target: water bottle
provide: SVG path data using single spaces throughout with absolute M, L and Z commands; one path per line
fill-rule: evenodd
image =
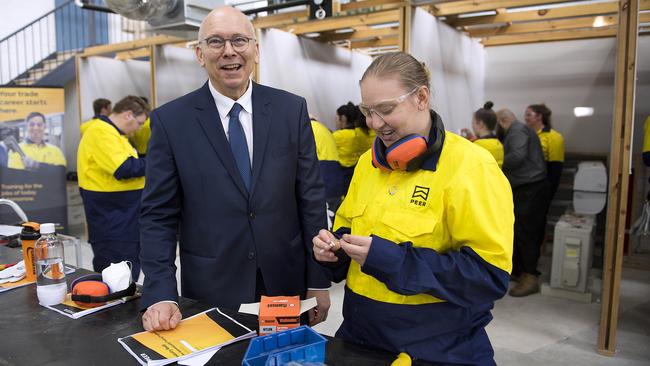
M 34 249 L 34 256 L 36 264 L 36 271 L 37 293 L 39 303 L 43 305 L 55 305 L 61 303 L 65 300 L 67 292 L 67 285 L 65 277 L 64 252 L 64 246 L 55 233 L 55 225 L 51 223 L 47 223 L 40 226 L 41 237 L 36 241 Z

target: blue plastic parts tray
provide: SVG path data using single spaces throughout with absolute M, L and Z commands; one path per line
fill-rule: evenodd
M 307 326 L 300 326 L 300 327 L 281 332 L 263 336 L 259 336 L 251 340 L 248 348 L 242 363 L 243 366 L 279 366 L 291 362 L 324 362 L 325 354 L 325 344 L 327 340 L 322 336 Z

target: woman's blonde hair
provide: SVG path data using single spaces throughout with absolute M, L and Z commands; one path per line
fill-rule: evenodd
M 425 64 L 417 60 L 409 54 L 402 52 L 392 52 L 383 54 L 374 59 L 371 64 L 364 73 L 361 81 L 370 76 L 381 78 L 396 77 L 407 91 L 426 85 L 430 89 L 430 74 Z

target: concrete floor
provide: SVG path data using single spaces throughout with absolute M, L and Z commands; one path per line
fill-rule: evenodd
M 617 334 L 617 354 L 613 357 L 601 356 L 596 352 L 600 317 L 600 303 L 585 304 L 538 294 L 522 298 L 514 298 L 507 295 L 496 303 L 493 313 L 494 319 L 487 328 L 488 333 L 495 349 L 496 362 L 500 365 L 524 365 L 528 366 L 569 365 L 650 365 L 650 271 L 646 271 L 624 268 L 621 286 L 621 298 L 619 324 Z M 331 291 L 332 306 L 327 321 L 314 328 L 324 334 L 333 335 L 342 322 L 341 307 L 343 299 L 343 284 L 336 284 Z M 80 267 L 91 269 L 92 252 L 88 243 L 82 242 L 81 248 L 83 260 Z M 66 246 L 66 263 L 75 264 L 73 247 Z M 541 262 L 548 265 L 548 257 Z

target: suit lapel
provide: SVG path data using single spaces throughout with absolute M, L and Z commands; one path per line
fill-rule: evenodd
M 200 90 L 196 106 L 199 121 L 202 129 L 224 166 L 234 181 L 239 190 L 247 197 L 248 193 L 235 162 L 229 143 L 227 139 L 213 98 L 210 92 L 207 82 Z
M 256 186 L 262 169 L 271 123 L 271 115 L 270 100 L 266 94 L 264 88 L 253 82 L 252 98 L 253 110 L 253 165 L 252 170 L 251 193 L 253 192 Z

